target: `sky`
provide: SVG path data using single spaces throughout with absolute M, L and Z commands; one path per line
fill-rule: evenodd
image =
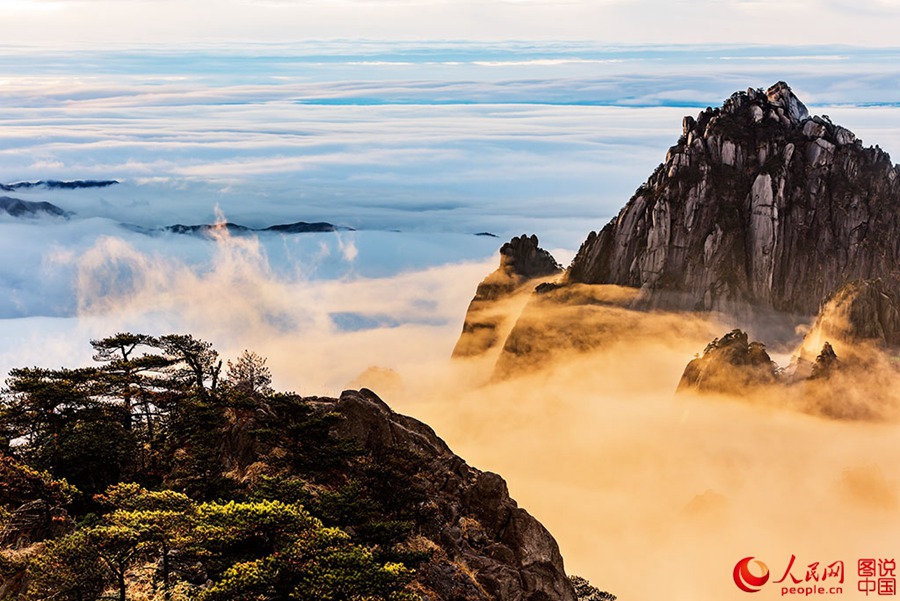
M 758 44 L 891 46 L 894 42 L 892 20 L 900 16 L 900 7 L 892 0 L 593 0 L 193 0 L 184 3 L 171 0 L 5 0 L 0 3 L 0 17 L 7 24 L 4 40 L 7 44 L 99 45 L 104 44 L 165 43 L 278 42 L 314 39 L 357 38 L 404 40 L 462 39 L 467 40 L 593 40 L 616 44 L 735 43 Z

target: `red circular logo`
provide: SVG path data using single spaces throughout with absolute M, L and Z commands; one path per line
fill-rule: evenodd
M 733 576 L 735 584 L 742 590 L 749 593 L 758 592 L 761 588 L 769 579 L 769 570 L 766 564 L 751 557 L 746 557 L 738 562 L 734 567 Z M 757 567 L 760 575 L 753 574 L 750 570 L 750 564 L 752 561 Z

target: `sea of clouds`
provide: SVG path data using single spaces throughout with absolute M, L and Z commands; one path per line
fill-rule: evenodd
M 609 47 L 587 44 L 526 44 L 328 42 L 294 45 L 89 51 L 54 53 L 7 47 L 0 57 L 0 182 L 115 178 L 120 185 L 90 190 L 19 190 L 7 196 L 51 202 L 72 213 L 70 220 L 0 220 L 0 254 L 16 258 L 0 264 L 0 284 L 10 292 L 0 299 L 0 318 L 71 317 L 77 312 L 69 265 L 106 235 L 123 240 L 141 252 L 162 254 L 208 270 L 214 249 L 208 240 L 135 233 L 132 229 L 210 223 L 222 218 L 254 228 L 301 221 L 324 221 L 355 230 L 332 235 L 259 236 L 270 267 L 283 276 L 323 279 L 381 277 L 445 264 L 489 259 L 504 238 L 534 232 L 566 262 L 587 234 L 612 217 L 659 162 L 680 133 L 680 118 L 720 101 L 733 91 L 786 79 L 813 109 L 854 130 L 866 141 L 900 153 L 896 52 L 845 48 Z
M 485 388 L 477 377 L 445 369 L 477 282 L 495 267 L 498 246 L 515 234 L 532 233 L 565 265 L 589 231 L 601 228 L 646 179 L 681 133 L 681 117 L 721 103 L 731 92 L 787 80 L 813 113 L 823 114 L 900 157 L 899 51 L 847 48 L 701 47 L 607 47 L 594 44 L 329 42 L 282 46 L 116 49 L 55 53 L 9 47 L 0 49 L 0 183 L 46 180 L 119 180 L 116 186 L 75 190 L 33 188 L 0 194 L 32 201 L 49 201 L 71 213 L 70 218 L 0 218 L 0 375 L 20 365 L 71 366 L 91 363 L 89 340 L 125 330 L 153 333 L 188 332 L 212 342 L 227 359 L 248 347 L 269 358 L 277 386 L 311 394 L 335 394 L 365 373 L 383 376 L 385 398 L 399 409 L 425 419 L 476 465 L 504 473 L 516 495 L 557 533 L 570 566 L 623 595 L 651 599 L 674 587 L 697 599 L 710 590 L 729 593 L 732 562 L 755 541 L 779 557 L 797 548 L 809 557 L 889 551 L 877 519 L 898 506 L 897 471 L 877 459 L 895 451 L 893 426 L 873 430 L 739 406 L 670 403 L 681 369 L 705 339 L 608 351 L 596 359 L 574 361 L 565 373 Z M 192 236 L 153 231 L 166 225 L 213 223 L 222 219 L 252 227 L 321 220 L 348 228 L 331 233 Z M 810 515 L 816 495 L 853 524 L 856 534 L 832 538 Z M 753 511 L 771 519 L 759 538 L 742 518 Z M 809 450 L 825 436 L 844 441 L 819 456 Z M 764 493 L 776 485 L 798 502 L 787 505 Z M 705 571 L 712 565 L 722 579 L 711 589 Z M 648 561 L 665 577 L 641 577 Z M 810 470 L 832 463 L 825 476 Z

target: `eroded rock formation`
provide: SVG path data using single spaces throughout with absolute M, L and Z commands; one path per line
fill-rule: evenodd
M 747 334 L 741 330 L 736 329 L 719 338 L 715 339 L 707 346 L 702 355 L 694 359 L 687 365 L 678 387 L 679 391 L 694 389 L 705 392 L 716 392 L 736 394 L 742 394 L 758 386 L 773 384 L 778 380 L 778 372 L 776 364 L 772 361 L 763 344 L 759 342 L 750 342 Z
M 809 117 L 806 108 L 785 83 L 780 82 L 765 91 L 752 89 L 732 95 L 722 106 L 684 119 L 682 136 L 650 178 L 638 190 L 613 221 L 585 241 L 567 273 L 568 282 L 618 284 L 642 289 L 640 305 L 685 310 L 720 311 L 739 318 L 754 310 L 768 310 L 813 317 L 825 297 L 853 280 L 882 278 L 886 290 L 900 290 L 900 247 L 896 233 L 900 223 L 900 171 L 878 147 L 865 148 L 853 133 L 824 117 Z
M 454 358 L 479 356 L 503 343 L 516 318 L 517 314 L 528 295 L 539 283 L 562 273 L 562 268 L 550 253 L 540 247 L 537 235 L 523 235 L 512 239 L 500 248 L 500 263 L 497 269 L 486 277 L 479 285 L 467 311 L 462 333 L 453 352 Z M 522 296 L 522 302 L 515 308 L 514 298 Z

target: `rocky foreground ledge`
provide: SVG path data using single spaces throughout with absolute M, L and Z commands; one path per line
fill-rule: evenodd
M 547 529 L 510 498 L 505 481 L 497 474 L 477 470 L 453 453 L 429 426 L 413 418 L 396 413 L 371 390 L 344 391 L 339 399 L 313 398 L 314 405 L 325 411 L 333 411 L 344 417 L 338 426 L 338 435 L 357 441 L 369 453 L 376 457 L 383 451 L 398 447 L 415 452 L 426 459 L 428 467 L 427 483 L 428 497 L 436 506 L 438 516 L 428 537 L 438 548 L 431 561 L 418 570 L 418 580 L 424 590 L 424 598 L 433 601 L 577 601 L 575 591 L 565 572 L 557 543 Z

